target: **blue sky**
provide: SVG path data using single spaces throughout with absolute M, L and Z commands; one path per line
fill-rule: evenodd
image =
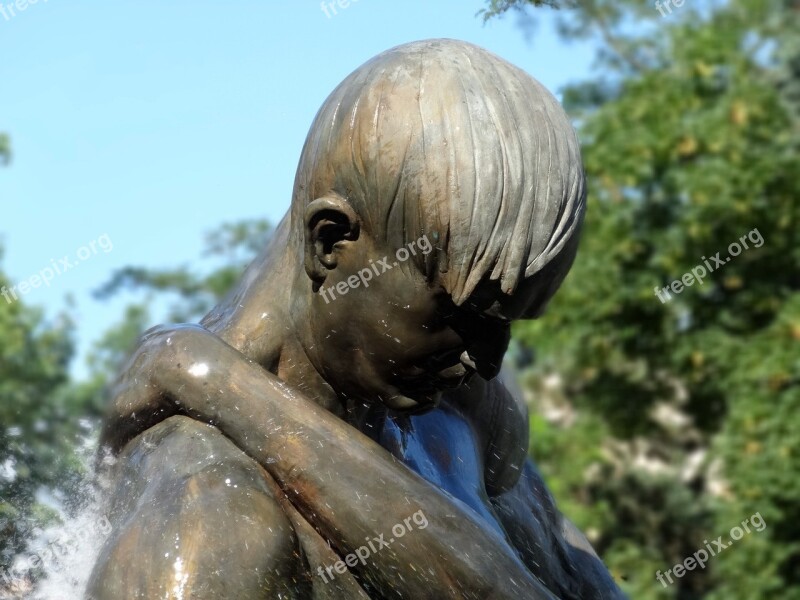
M 100 303 L 90 296 L 117 269 L 130 264 L 154 268 L 198 263 L 204 233 L 227 221 L 264 216 L 276 223 L 288 208 L 296 162 L 311 120 L 324 99 L 348 73 L 377 53 L 403 42 L 434 37 L 454 37 L 482 45 L 528 71 L 554 92 L 591 72 L 592 46 L 562 44 L 554 35 L 547 12 L 535 35 L 528 41 L 513 16 L 484 26 L 475 13 L 485 4 L 480 0 L 406 0 L 402 2 L 359 0 L 326 16 L 319 1 L 242 0 L 222 3 L 201 0 L 137 1 L 40 0 L 14 16 L 0 17 L 0 132 L 11 134 L 14 158 L 9 168 L 0 169 L 0 237 L 6 252 L 0 266 L 16 284 L 67 258 L 76 266 L 54 277 L 49 286 L 28 290 L 22 301 L 44 307 L 49 316 L 64 308 L 67 294 L 75 299 L 80 354 L 118 319 L 128 297 Z M 86 372 L 80 359 L 72 370 L 79 376 Z

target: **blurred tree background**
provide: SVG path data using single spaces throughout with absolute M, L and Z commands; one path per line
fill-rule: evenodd
M 650 0 L 586 0 L 561 5 L 560 32 L 567 40 L 593 39 L 600 44 L 595 78 L 564 89 L 564 104 L 574 119 L 582 141 L 590 193 L 585 232 L 576 264 L 545 318 L 516 326 L 516 339 L 535 350 L 536 361 L 527 370 L 532 416 L 532 451 L 563 509 L 584 530 L 632 598 L 800 599 L 800 249 L 798 227 L 800 188 L 800 4 L 795 0 L 735 0 L 713 3 L 688 1 L 680 8 L 663 1 L 665 18 Z M 693 553 L 758 511 L 768 525 L 764 531 L 745 538 L 665 589 L 654 577 Z M 729 244 L 756 229 L 764 245 L 748 250 L 663 304 L 653 290 L 665 287 L 717 252 L 726 257 Z M 534 6 L 559 2 L 492 1 L 482 16 L 490 20 L 510 11 L 524 15 L 523 27 L 536 27 Z
M 7 135 L 0 133 L 0 161 L 5 164 L 8 162 L 10 155 L 9 141 Z
M 584 530 L 627 593 L 635 599 L 800 599 L 800 247 L 797 226 L 800 209 L 800 3 L 796 0 L 687 0 L 680 8 L 661 0 L 661 11 L 649 0 L 491 0 L 477 17 L 487 20 L 517 15 L 524 35 L 535 35 L 541 10 L 559 9 L 559 32 L 566 41 L 592 40 L 599 46 L 594 77 L 563 90 L 563 100 L 580 134 L 590 186 L 589 207 L 581 250 L 572 272 L 542 320 L 515 325 L 515 343 L 526 351 L 522 374 L 531 409 L 531 449 L 563 511 Z M 149 307 L 164 295 L 172 300 L 169 321 L 195 321 L 223 296 L 271 233 L 267 222 L 228 223 L 209 235 L 203 268 L 154 271 L 133 267 L 117 272 L 98 293 L 99 299 L 134 290 L 137 299 L 94 348 L 89 358 L 91 378 L 81 383 L 71 382 L 67 370 L 74 351 L 69 310 L 52 320 L 23 302 L 0 302 L 0 565 L 6 568 L 33 528 L 54 519 L 53 498 L 69 508 L 85 467 L 81 456 L 100 413 L 106 386 L 140 333 L 152 323 Z M 768 524 L 665 589 L 655 577 L 756 513 Z M 756 230 L 763 241 L 663 303 L 654 293 L 718 252 L 724 257 L 731 243 Z M 7 163 L 10 153 L 7 137 L 0 135 L 0 161 Z

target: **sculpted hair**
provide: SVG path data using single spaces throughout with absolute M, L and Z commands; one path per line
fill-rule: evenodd
M 414 258 L 429 278 L 440 274 L 456 305 L 462 303 L 484 277 L 500 281 L 503 292 L 512 293 L 522 278 L 532 277 L 546 268 L 556 287 L 572 263 L 585 207 L 585 178 L 576 135 L 558 101 L 538 82 L 521 70 L 481 48 L 455 40 L 429 40 L 398 46 L 370 60 L 345 79 L 327 99 L 315 118 L 304 147 L 295 180 L 291 219 L 293 235 L 301 234 L 305 206 L 314 199 L 335 194 L 347 200 L 363 220 L 362 227 L 397 249 L 426 234 L 438 251 Z

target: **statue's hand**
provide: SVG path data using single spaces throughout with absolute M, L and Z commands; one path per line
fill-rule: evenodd
M 231 355 L 241 357 L 242 361 L 251 362 L 217 337 L 198 325 L 156 326 L 142 336 L 136 349 L 111 389 L 101 436 L 101 445 L 110 447 L 116 454 L 134 437 L 158 423 L 176 414 L 195 416 L 207 415 L 209 407 L 204 406 L 204 395 L 182 393 L 188 381 L 205 386 L 211 385 L 230 368 Z

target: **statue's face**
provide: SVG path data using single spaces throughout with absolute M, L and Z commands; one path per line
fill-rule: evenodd
M 530 315 L 537 291 L 531 281 L 524 282 L 512 296 L 502 293 L 497 282 L 483 282 L 465 303 L 456 307 L 440 282 L 429 282 L 411 260 L 401 264 L 397 256 L 398 249 L 377 241 L 362 233 L 357 240 L 344 243 L 338 253 L 336 267 L 329 272 L 312 305 L 314 339 L 305 349 L 325 379 L 338 393 L 364 401 L 380 401 L 395 410 L 419 410 L 437 403 L 443 391 L 463 384 L 476 372 L 488 380 L 498 373 L 510 337 L 510 321 Z M 370 267 L 372 272 L 366 288 L 360 274 L 366 279 Z M 428 246 L 421 239 L 423 250 Z

